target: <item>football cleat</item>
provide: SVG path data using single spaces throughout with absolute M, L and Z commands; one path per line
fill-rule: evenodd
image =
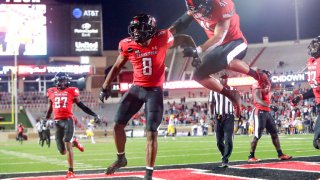
M 257 159 L 256 157 L 252 157 L 248 159 L 248 162 L 251 163 L 256 163 L 261 161 L 261 159 Z
M 68 171 L 66 177 L 67 178 L 75 178 L 75 176 L 74 172 L 70 171 Z
M 229 167 L 228 163 L 223 163 L 218 167 L 223 168 L 228 168 Z
M 283 154 L 277 158 L 281 161 L 282 160 L 288 160 L 292 159 L 292 156 L 289 156 L 285 154 Z
M 77 138 L 74 138 L 73 145 L 75 147 L 81 151 L 82 152 L 84 152 L 84 148 L 79 142 Z
M 113 163 L 109 166 L 105 172 L 105 174 L 109 175 L 112 174 L 118 169 L 122 167 L 125 167 L 127 164 L 127 160 L 124 156 L 123 158 L 119 158 Z
M 145 180 L 152 180 L 152 176 L 147 174 L 145 174 L 144 179 Z

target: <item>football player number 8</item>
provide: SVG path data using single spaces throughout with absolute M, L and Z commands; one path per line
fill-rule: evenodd
M 145 75 L 152 75 L 152 59 L 150 58 L 142 58 L 143 68 L 142 72 L 144 76 Z
M 62 108 L 60 107 L 65 108 L 66 108 L 67 101 L 67 97 L 55 97 L 55 101 L 54 104 L 55 108 Z M 61 105 L 61 100 L 63 102 Z

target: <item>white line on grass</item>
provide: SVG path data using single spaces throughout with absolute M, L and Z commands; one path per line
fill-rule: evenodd
M 58 159 L 54 158 L 50 158 L 46 156 L 33 155 L 33 154 L 17 152 L 16 151 L 0 150 L 0 153 L 12 156 L 15 156 L 19 158 L 29 159 L 30 160 L 39 162 L 52 164 L 60 166 L 61 166 L 63 163 L 65 167 L 67 164 L 67 162 L 66 161 L 62 161 Z M 88 164 L 78 163 L 80 162 L 74 162 L 75 167 L 92 168 L 101 168 L 100 166 L 96 166 Z M 8 162 L 5 163 L 0 163 L 0 166 L 12 164 Z

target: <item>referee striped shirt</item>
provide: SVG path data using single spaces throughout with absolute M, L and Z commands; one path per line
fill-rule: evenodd
M 234 112 L 234 108 L 231 101 L 225 96 L 221 94 L 214 91 L 210 91 L 209 99 L 209 103 L 215 104 L 214 105 L 215 108 L 213 113 L 214 115 L 218 115 L 233 114 Z M 228 89 L 233 90 L 233 88 L 231 87 L 227 87 Z

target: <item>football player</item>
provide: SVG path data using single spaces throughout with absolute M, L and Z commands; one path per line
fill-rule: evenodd
M 162 120 L 163 112 L 163 85 L 165 78 L 165 59 L 168 48 L 172 46 L 174 39 L 169 30 L 158 30 L 155 18 L 147 14 L 139 14 L 134 16 L 129 25 L 128 30 L 130 37 L 121 40 L 119 44 L 119 55 L 115 63 L 103 83 L 99 97 L 103 103 L 110 95 L 110 87 L 113 80 L 118 74 L 126 62 L 130 61 L 133 66 L 133 83 L 129 90 L 122 97 L 114 119 L 114 138 L 117 150 L 117 160 L 108 167 L 105 173 L 112 174 L 118 169 L 127 165 L 127 160 L 125 154 L 126 133 L 124 129 L 131 117 L 139 111 L 141 107 L 145 104 L 146 123 L 146 134 L 147 138 L 146 149 L 146 168 L 145 179 L 152 179 L 152 175 L 154 167 L 158 146 L 157 140 L 158 134 L 158 128 Z
M 250 153 L 248 158 L 248 162 L 253 163 L 261 161 L 255 157 L 255 152 L 257 144 L 262 135 L 264 128 L 270 133 L 273 144 L 276 148 L 279 160 L 288 160 L 293 157 L 287 155 L 282 152 L 278 135 L 274 118 L 270 115 L 270 110 L 277 111 L 278 109 L 277 107 L 270 104 L 270 92 L 271 84 L 270 79 L 268 82 L 262 83 L 256 83 L 252 85 L 252 92 L 254 100 L 254 105 L 255 109 L 253 111 L 251 117 L 253 117 L 254 125 L 254 137 L 252 138 L 251 145 Z M 272 77 L 269 71 L 264 71 L 268 77 Z
M 24 127 L 22 123 L 20 123 L 17 128 L 17 132 L 18 130 L 17 135 L 17 141 L 18 139 L 21 145 L 23 141 L 23 139 Z
M 87 128 L 86 133 L 87 137 L 90 137 L 92 145 L 93 144 L 95 144 L 96 143 L 94 139 L 94 131 L 93 133 L 94 127 L 94 119 L 91 119 L 87 125 Z
M 259 70 L 253 70 L 244 62 L 240 60 L 245 57 L 247 50 L 247 42 L 240 28 L 240 22 L 238 14 L 236 13 L 234 3 L 230 0 L 186 0 L 187 11 L 173 23 L 170 29 L 173 34 L 179 33 L 188 27 L 189 24 L 194 20 L 203 28 L 209 39 L 197 47 L 186 47 L 183 52 L 185 57 L 192 57 L 200 60 L 197 55 L 205 52 L 205 54 L 202 58 L 202 62 L 192 64 L 196 67 L 194 71 L 194 79 L 208 89 L 215 91 L 228 97 L 232 101 L 235 108 L 236 117 L 240 117 L 240 96 L 238 91 L 225 89 L 218 80 L 209 76 L 224 69 L 227 69 L 251 76 L 252 77 L 260 82 L 266 81 L 267 77 Z
M 315 98 L 315 100 L 317 104 L 317 111 L 319 114 L 320 110 L 320 68 L 319 64 L 320 56 L 320 36 L 318 36 L 311 41 L 308 47 L 309 55 L 311 56 L 307 61 L 307 68 L 308 70 L 307 75 L 307 79 L 311 87 L 308 91 L 303 94 L 300 94 L 293 99 L 292 102 L 293 105 L 297 105 L 299 101 L 304 99 Z M 316 149 L 320 149 L 320 117 L 318 114 L 314 130 L 314 136 L 313 145 Z
M 73 153 L 72 144 L 80 145 L 74 138 L 74 134 L 75 124 L 73 118 L 73 114 L 72 107 L 74 102 L 81 109 L 86 113 L 94 117 L 95 122 L 97 123 L 101 122 L 99 116 L 89 108 L 81 102 L 80 98 L 80 94 L 78 88 L 74 87 L 69 87 L 70 81 L 68 74 L 60 72 L 55 75 L 54 80 L 56 87 L 49 88 L 47 91 L 47 95 L 49 100 L 49 106 L 48 110 L 46 114 L 46 119 L 49 119 L 53 111 L 56 129 L 55 138 L 58 150 L 62 155 L 67 154 L 67 159 L 69 167 L 66 177 L 69 178 L 75 177 L 73 170 Z

